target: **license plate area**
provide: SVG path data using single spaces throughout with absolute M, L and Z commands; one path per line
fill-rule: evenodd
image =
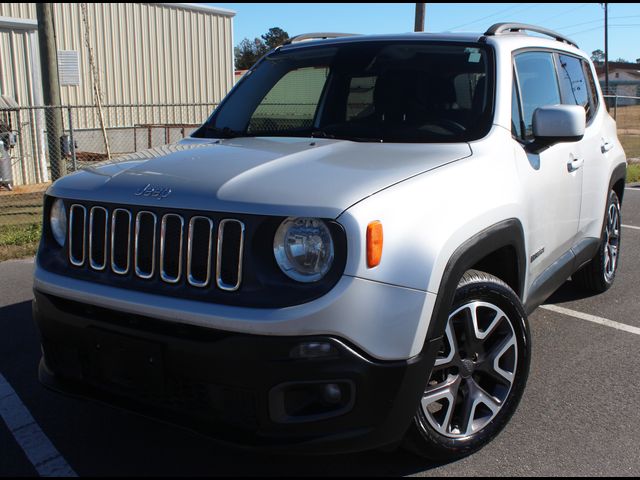
M 155 395 L 162 394 L 164 390 L 164 358 L 162 345 L 157 343 L 97 329 L 91 329 L 92 348 L 91 353 L 92 376 L 106 387 L 125 393 L 140 395 Z

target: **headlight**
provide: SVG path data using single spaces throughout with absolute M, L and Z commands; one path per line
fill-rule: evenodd
M 283 221 L 276 232 L 274 239 L 274 255 L 280 269 L 289 277 L 299 282 L 314 282 L 320 280 L 329 270 L 334 260 L 334 245 L 329 229 L 322 220 L 314 218 L 289 217 Z
M 67 232 L 67 218 L 63 203 L 61 199 L 56 199 L 52 205 L 50 213 L 50 224 L 52 233 L 57 243 L 61 246 L 64 244 Z

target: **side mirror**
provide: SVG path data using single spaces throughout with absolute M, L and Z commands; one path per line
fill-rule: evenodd
M 582 106 L 574 105 L 551 105 L 537 108 L 533 114 L 532 125 L 534 140 L 527 149 L 535 154 L 557 143 L 564 142 L 573 142 L 581 140 L 584 134 L 586 125 L 586 117 L 585 110 Z

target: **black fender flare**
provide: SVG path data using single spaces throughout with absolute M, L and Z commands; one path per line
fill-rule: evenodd
M 526 268 L 526 254 L 524 236 L 524 230 L 520 221 L 514 217 L 497 223 L 481 231 L 466 241 L 456 249 L 448 261 L 441 280 L 425 341 L 425 348 L 434 343 L 434 340 L 439 340 L 444 333 L 450 310 L 458 284 L 464 273 L 483 258 L 495 251 L 506 246 L 514 247 L 518 261 L 518 284 L 520 295 L 524 290 L 524 284 Z
M 480 231 L 457 248 L 447 262 L 440 284 L 424 343 L 420 354 L 409 361 L 418 363 L 412 376 L 407 378 L 403 398 L 406 403 L 403 409 L 403 416 L 396 418 L 395 422 L 400 422 L 408 427 L 414 414 L 420 403 L 426 383 L 429 378 L 435 362 L 458 284 L 464 273 L 483 258 L 497 250 L 506 246 L 514 246 L 518 260 L 518 276 L 519 288 L 522 293 L 524 284 L 526 261 L 526 255 L 524 239 L 524 230 L 521 223 L 518 219 L 512 218 L 497 223 Z
M 611 175 L 609 183 L 609 188 L 608 193 L 613 189 L 613 186 L 621 180 L 624 182 L 626 179 L 626 175 L 627 167 L 626 163 L 621 163 L 615 167 Z M 620 204 L 622 204 L 624 192 L 624 187 L 618 196 L 619 196 L 619 200 Z

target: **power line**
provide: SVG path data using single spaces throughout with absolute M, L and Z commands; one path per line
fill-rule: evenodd
M 597 26 L 599 27 L 595 27 L 584 30 L 579 31 L 570 33 L 567 33 L 567 35 L 571 35 L 573 36 L 591 31 L 597 30 L 603 28 L 602 26 Z M 612 27 L 629 27 L 640 26 L 640 24 L 620 24 L 614 25 L 610 24 L 607 26 Z
M 478 19 L 474 21 L 470 22 L 454 27 L 444 30 L 447 31 L 451 31 L 477 23 L 487 19 L 495 17 L 515 8 L 522 7 L 522 4 L 517 4 L 512 6 L 495 13 L 486 16 Z
M 572 12 L 581 8 L 589 4 L 590 3 L 586 3 L 562 12 L 553 15 L 553 16 L 537 21 L 539 24 L 544 25 L 547 21 L 552 20 L 558 17 L 558 16 L 566 14 Z
M 599 22 L 603 22 L 601 18 L 598 19 L 586 22 L 558 27 L 551 27 L 557 30 L 564 29 L 569 29 L 578 26 L 590 24 Z M 635 18 L 640 17 L 640 15 L 632 15 L 628 16 L 625 16 L 609 17 L 609 19 L 620 19 Z

